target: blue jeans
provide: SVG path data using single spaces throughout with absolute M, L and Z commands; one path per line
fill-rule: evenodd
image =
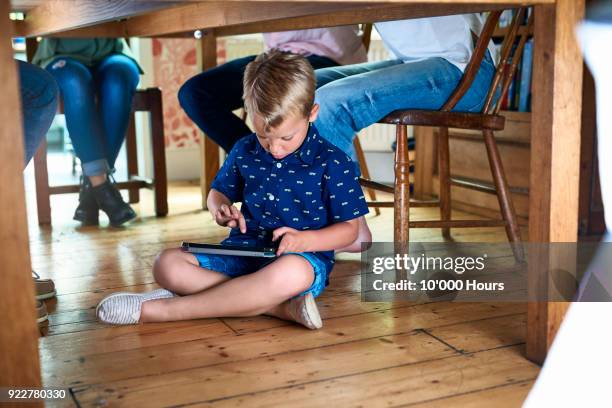
M 236 116 L 232 111 L 243 107 L 243 78 L 246 66 L 257 57 L 255 55 L 232 60 L 224 64 L 201 73 L 186 81 L 179 90 L 178 96 L 180 104 L 186 113 L 198 126 L 205 133 L 228 153 L 238 140 L 252 132 L 242 119 Z M 333 66 L 338 64 L 326 57 L 312 55 L 307 57 L 314 69 Z
M 57 84 L 51 75 L 42 69 L 34 65 L 26 63 L 22 61 L 17 61 L 20 81 L 20 94 L 21 98 L 24 132 L 24 168 L 36 151 L 40 143 L 45 136 L 52 122 L 57 110 L 58 98 L 59 94 Z
M 133 96 L 139 81 L 139 72 L 136 63 L 126 56 L 117 54 L 109 56 L 91 68 L 74 59 L 61 57 L 54 60 L 46 67 L 53 76 L 59 85 L 63 99 L 67 126 L 76 154 L 81 161 L 84 175 L 91 176 L 104 174 L 112 169 L 126 134 L 130 116 Z
M 340 149 L 348 153 L 357 161 L 352 142 L 355 135 L 361 130 L 375 123 L 394 110 L 407 109 L 439 110 L 460 82 L 463 72 L 443 58 L 432 58 L 419 61 L 404 63 L 400 60 L 392 60 L 321 69 L 316 72 L 318 82 L 320 86 L 316 93 L 316 101 L 320 106 L 320 112 L 315 124 L 321 135 Z M 490 84 L 495 72 L 495 67 L 488 52 L 472 85 L 453 111 L 475 112 L 482 109 Z

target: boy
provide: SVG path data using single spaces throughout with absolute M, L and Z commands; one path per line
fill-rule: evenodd
M 164 250 L 157 258 L 153 270 L 156 281 L 164 288 L 144 294 L 118 293 L 101 300 L 96 315 L 102 321 L 115 324 L 268 314 L 282 319 L 295 321 L 311 329 L 320 328 L 322 324 L 314 299 L 323 291 L 333 266 L 333 251 L 344 248 L 358 240 L 360 219 L 368 210 L 351 159 L 320 136 L 312 123 L 317 118 L 318 106 L 314 103 L 315 81 L 313 69 L 303 56 L 272 50 L 261 55 L 247 67 L 244 79 L 244 93 L 245 107 L 251 116 L 256 132 L 238 141 L 228 156 L 214 181 L 207 200 L 209 209 L 217 224 L 232 228 L 230 235 L 223 243 L 250 246 L 270 246 L 279 241 L 277 256 L 274 260 L 232 256 L 190 254 L 177 249 Z M 243 202 L 240 210 L 233 204 L 237 202 Z

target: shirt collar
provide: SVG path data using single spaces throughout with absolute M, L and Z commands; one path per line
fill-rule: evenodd
M 280 161 L 291 160 L 295 157 L 305 164 L 311 165 L 312 164 L 320 146 L 319 140 L 321 137 L 314 124 L 310 123 L 307 134 L 301 146 L 294 152 Z M 264 156 L 265 159 L 270 162 L 276 161 L 268 152 L 264 150 L 256 136 L 255 139 L 256 143 L 254 153 L 259 156 Z
M 319 149 L 319 145 L 318 140 L 320 136 L 314 124 L 309 123 L 309 128 L 306 137 L 300 148 L 293 154 L 297 157 L 305 164 L 311 165 Z

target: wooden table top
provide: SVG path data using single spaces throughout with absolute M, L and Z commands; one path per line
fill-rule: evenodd
M 116 0 L 111 2 L 90 0 L 12 0 L 12 10 L 26 12 L 25 20 L 16 22 L 16 34 L 22 36 L 78 36 L 135 37 L 179 35 L 197 30 L 214 28 L 218 36 L 254 32 L 280 31 L 284 29 L 300 29 L 348 24 L 456 14 L 505 8 L 525 4 L 524 0 L 404 0 L 383 1 L 369 0 L 306 1 L 300 0 L 273 1 L 269 0 L 234 0 L 224 1 L 202 0 Z M 527 3 L 536 4 L 555 3 L 555 0 L 534 0 Z

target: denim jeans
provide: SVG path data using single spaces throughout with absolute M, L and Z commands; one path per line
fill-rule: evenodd
M 243 78 L 246 66 L 257 57 L 253 55 L 233 60 L 199 74 L 186 81 L 180 89 L 178 95 L 180 104 L 187 114 L 207 136 L 213 140 L 228 153 L 238 140 L 252 132 L 242 119 L 236 116 L 232 111 L 243 107 Z M 338 64 L 326 57 L 312 55 L 307 57 L 314 69 L 333 66 Z
M 17 61 L 20 81 L 20 90 L 22 109 L 24 132 L 24 168 L 36 151 L 40 143 L 46 135 L 56 113 L 59 93 L 57 85 L 51 75 L 42 69 L 34 65 L 26 63 L 22 61 Z
M 458 84 L 463 74 L 461 70 L 442 58 L 430 58 L 423 60 L 405 63 L 400 60 L 392 60 L 321 69 L 315 73 L 320 86 L 316 93 L 316 101 L 320 106 L 320 112 L 315 124 L 323 137 L 342 150 L 349 153 L 356 162 L 352 140 L 359 131 L 376 122 L 395 110 L 408 109 L 439 110 L 446 101 Z M 453 110 L 455 111 L 474 112 L 482 109 L 490 84 L 495 72 L 495 67 L 488 52 L 472 85 Z
M 133 96 L 139 81 L 139 72 L 136 63 L 131 59 L 123 55 L 115 54 L 107 57 L 91 68 L 71 58 L 58 57 L 47 66 L 47 70 L 51 73 L 58 83 L 63 99 L 67 126 L 76 154 L 81 161 L 84 175 L 89 176 L 104 174 L 112 169 L 126 134 L 129 121 Z

